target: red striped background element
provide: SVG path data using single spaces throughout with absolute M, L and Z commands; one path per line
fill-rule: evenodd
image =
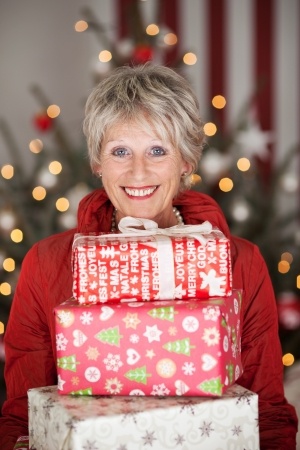
M 216 95 L 223 95 L 226 99 L 225 85 L 226 87 L 225 72 L 225 31 L 224 8 L 224 0 L 210 0 L 208 3 L 208 40 L 209 54 L 208 67 L 209 99 L 212 99 Z M 216 117 L 215 121 L 218 129 L 222 132 L 224 129 L 225 120 L 224 113 L 225 115 L 224 109 L 215 111 Z
M 274 125 L 273 106 L 274 85 L 273 82 L 273 69 L 274 65 L 273 44 L 272 46 L 274 31 L 274 0 L 255 0 L 255 11 L 254 15 L 255 25 L 255 75 L 256 85 L 258 90 L 256 98 L 255 105 L 258 120 L 263 130 L 272 130 Z M 272 157 L 269 160 L 264 162 L 262 167 L 267 181 L 271 170 L 271 163 Z M 272 156 L 273 146 L 269 145 Z

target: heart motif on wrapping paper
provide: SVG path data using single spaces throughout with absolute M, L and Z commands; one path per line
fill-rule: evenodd
M 101 313 L 99 317 L 101 321 L 105 321 L 109 319 L 114 314 L 114 310 L 108 306 L 105 306 L 101 307 Z
M 135 350 L 131 348 L 129 350 L 128 348 L 126 352 L 127 354 L 127 364 L 132 365 L 138 362 L 140 358 L 140 357 L 139 353 Z
M 75 347 L 79 347 L 83 345 L 86 341 L 87 340 L 87 336 L 80 330 L 77 329 L 73 331 L 73 338 L 74 336 L 73 344 Z
M 176 380 L 175 383 L 176 391 L 176 395 L 183 395 L 190 390 L 189 386 L 181 380 Z
M 209 354 L 204 354 L 201 356 L 202 362 L 202 370 L 205 371 L 209 371 L 213 369 L 217 364 L 217 360 L 212 356 Z

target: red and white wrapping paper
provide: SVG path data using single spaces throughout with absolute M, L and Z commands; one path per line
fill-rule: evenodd
M 221 396 L 242 374 L 240 346 L 240 315 L 241 291 L 235 291 L 230 297 L 205 300 L 138 302 L 112 303 L 108 305 L 80 305 L 76 300 L 72 299 L 55 308 L 58 389 L 60 394 L 95 395 L 199 396 Z
M 73 286 L 73 296 L 80 304 L 93 303 L 103 303 L 116 300 L 125 301 L 135 299 L 139 301 L 202 298 L 218 296 L 229 296 L 232 292 L 232 280 L 230 242 L 218 229 L 213 229 L 212 225 L 208 222 L 198 225 L 187 225 L 177 226 L 166 229 L 159 229 L 155 222 L 145 219 L 137 219 L 126 217 L 121 220 L 119 226 L 122 234 L 89 235 L 77 234 L 74 238 L 72 254 Z M 136 226 L 143 224 L 146 230 L 136 229 L 130 225 Z

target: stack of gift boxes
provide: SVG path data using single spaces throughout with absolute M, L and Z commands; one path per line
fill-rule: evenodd
M 172 448 L 192 449 L 211 448 L 235 448 L 258 448 L 257 407 L 257 396 L 234 383 L 242 373 L 241 360 L 241 312 L 242 292 L 232 288 L 230 241 L 218 230 L 207 223 L 198 226 L 183 226 L 149 232 L 132 228 L 121 234 L 75 234 L 72 253 L 73 281 L 73 297 L 55 308 L 58 385 L 54 388 L 34 389 L 29 391 L 30 421 L 35 424 L 31 434 L 32 445 L 37 445 L 40 439 L 52 439 L 66 443 L 64 447 L 58 447 L 52 440 L 48 448 L 81 449 L 92 443 L 95 449 L 137 449 L 147 445 L 157 449 Z M 34 411 L 45 411 L 47 403 L 54 419 L 43 422 L 43 415 L 39 416 L 41 423 L 38 427 Z M 73 426 L 54 427 L 58 416 L 60 421 Z M 50 422 L 54 428 L 49 432 Z

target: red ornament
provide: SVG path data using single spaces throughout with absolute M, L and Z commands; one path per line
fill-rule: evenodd
M 133 53 L 133 59 L 136 64 L 145 63 L 152 60 L 153 58 L 153 49 L 151 46 L 147 45 L 137 45 Z
M 46 112 L 42 112 L 35 115 L 33 120 L 34 122 L 35 127 L 40 131 L 47 131 L 52 128 L 53 123 L 52 119 L 48 116 Z
M 277 300 L 277 306 L 279 323 L 282 328 L 289 330 L 294 330 L 300 327 L 300 300 L 294 293 L 290 292 L 285 292 L 280 294 Z

